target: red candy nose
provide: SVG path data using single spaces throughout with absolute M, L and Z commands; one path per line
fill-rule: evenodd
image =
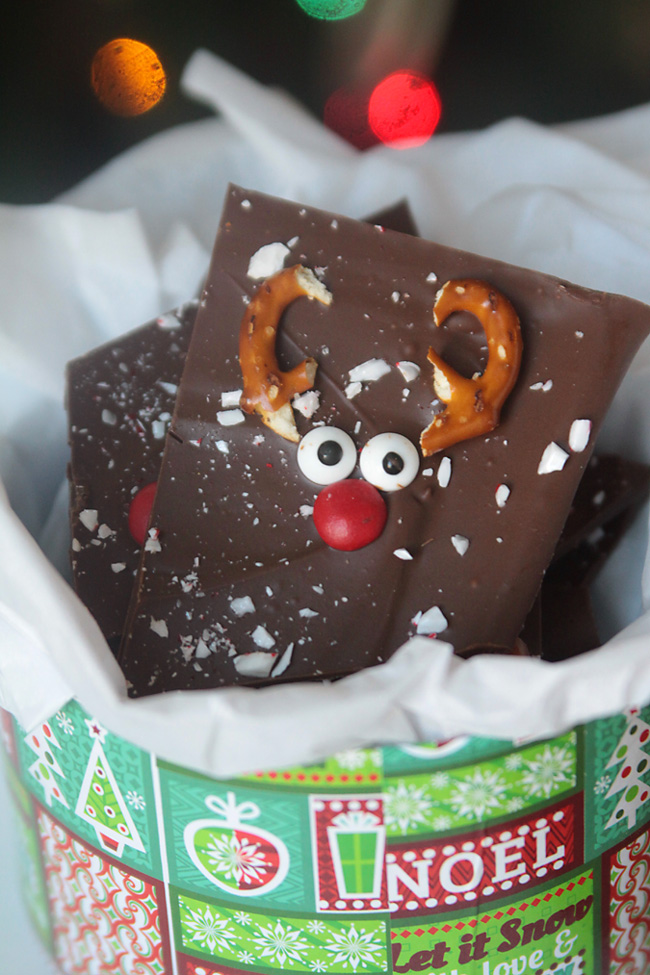
M 316 529 L 323 540 L 332 548 L 345 551 L 353 551 L 366 546 L 378 538 L 384 528 L 387 517 L 387 510 L 385 502 L 378 490 L 365 480 L 355 479 L 346 479 L 325 487 L 318 496 L 314 505 L 313 516 Z
M 155 495 L 157 486 L 157 481 L 146 485 L 135 494 L 130 504 L 128 515 L 128 524 L 129 530 L 133 538 L 139 545 L 143 544 L 146 536 Z

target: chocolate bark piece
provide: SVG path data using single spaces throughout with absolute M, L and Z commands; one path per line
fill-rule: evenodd
M 118 650 L 142 546 L 133 539 L 128 526 L 129 505 L 136 491 L 158 479 L 165 436 L 173 411 L 176 394 L 199 301 L 190 301 L 177 309 L 68 363 L 66 389 L 71 454 L 68 471 L 70 483 L 71 559 L 75 590 L 97 621 L 110 646 Z
M 558 279 L 239 188 L 230 187 L 167 443 L 152 523 L 160 534 L 161 551 L 143 555 L 120 658 L 134 695 L 172 689 L 339 676 L 385 660 L 412 634 L 436 630 L 459 651 L 474 645 L 512 646 L 539 589 L 609 403 L 637 348 L 650 329 L 650 309 L 634 300 L 584 289 Z M 512 302 L 520 318 L 525 347 L 521 373 L 495 431 L 421 460 L 418 476 L 407 488 L 387 495 L 388 521 L 377 541 L 355 552 L 334 551 L 322 542 L 308 513 L 320 491 L 298 469 L 295 446 L 265 428 L 257 416 L 236 416 L 221 407 L 221 397 L 243 387 L 238 358 L 240 323 L 248 301 L 261 283 L 249 276 L 250 262 L 269 243 L 285 256 L 285 266 L 298 263 L 318 271 L 333 297 L 330 307 L 301 298 L 286 310 L 279 333 L 278 354 L 282 369 L 315 355 L 320 408 L 310 420 L 295 412 L 301 434 L 321 421 L 344 429 L 360 448 L 371 436 L 391 430 L 417 444 L 435 409 L 427 349 L 454 332 L 453 317 L 437 331 L 431 323 L 436 290 L 449 279 L 472 278 L 488 282 Z M 351 369 L 374 358 L 386 362 L 386 375 L 364 382 L 354 399 L 345 394 Z M 587 445 L 578 451 L 568 447 L 574 420 L 591 424 Z M 421 372 L 409 382 L 395 362 L 413 361 Z M 561 469 L 551 470 L 543 463 L 550 453 Z M 461 553 L 453 542 L 461 536 L 470 543 Z

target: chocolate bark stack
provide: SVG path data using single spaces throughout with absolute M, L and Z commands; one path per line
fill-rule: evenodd
M 100 373 L 92 373 L 101 425 L 86 418 L 77 393 L 90 371 L 88 358 L 74 362 L 70 372 L 74 558 L 77 587 L 114 643 L 122 629 L 119 659 L 133 693 L 339 677 L 385 660 L 413 634 L 437 635 L 463 654 L 482 648 L 513 649 L 552 559 L 607 408 L 633 356 L 650 329 L 650 309 L 633 300 L 580 288 L 554 278 L 233 186 L 229 190 L 200 307 L 185 310 L 174 329 L 160 331 L 175 344 L 162 373 L 137 381 L 149 427 L 138 410 L 103 404 Z M 295 265 L 305 267 L 332 297 L 328 304 L 302 297 L 290 303 L 279 322 L 276 356 L 284 372 L 313 357 L 317 368 L 312 392 L 292 406 L 299 437 L 318 427 L 342 429 L 360 454 L 368 441 L 385 434 L 404 439 L 419 450 L 414 478 L 402 489 L 382 492 L 387 524 L 377 539 L 353 551 L 334 550 L 319 534 L 311 514 L 322 490 L 298 465 L 296 445 L 241 409 L 240 327 L 248 305 L 278 270 Z M 523 346 L 522 366 L 495 429 L 424 457 L 418 447 L 422 431 L 449 408 L 434 382 L 429 347 L 467 376 L 484 374 L 488 357 L 484 332 L 474 316 L 457 311 L 436 329 L 432 315 L 437 293 L 447 281 L 479 281 L 512 303 L 520 322 Z M 126 542 L 128 557 L 121 552 L 126 512 L 138 489 L 155 480 L 158 486 L 143 547 Z M 120 465 L 109 443 L 127 435 L 131 423 L 142 447 L 142 464 Z M 138 332 L 117 359 L 128 370 L 160 324 Z M 99 610 L 91 576 L 100 558 L 111 593 Z M 104 517 L 97 492 L 121 506 L 122 520 Z M 160 433 L 173 411 L 160 468 Z M 363 480 L 356 458 L 349 477 Z M 148 449 L 149 428 L 158 452 Z

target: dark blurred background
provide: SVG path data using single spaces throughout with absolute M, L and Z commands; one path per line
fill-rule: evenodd
M 0 44 L 0 202 L 35 203 L 51 199 L 124 149 L 161 129 L 206 115 L 206 111 L 184 97 L 177 86 L 184 65 L 194 49 L 204 46 L 264 83 L 285 87 L 321 119 L 328 96 L 341 85 L 372 84 L 391 71 L 409 66 L 433 78 L 444 106 L 437 133 L 479 128 L 515 113 L 546 124 L 602 114 L 650 101 L 650 0 L 499 0 L 366 0 L 363 10 L 343 20 L 321 20 L 307 14 L 296 0 L 21 0 L 4 19 Z M 167 91 L 160 104 L 145 114 L 130 118 L 112 116 L 99 102 L 90 85 L 90 66 L 97 48 L 117 37 L 134 37 L 154 48 L 167 74 Z

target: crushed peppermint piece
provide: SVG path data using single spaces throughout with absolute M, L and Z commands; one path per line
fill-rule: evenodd
M 376 381 L 386 374 L 390 373 L 390 366 L 382 359 L 376 358 L 372 358 L 356 366 L 349 370 L 349 378 L 351 383 L 358 382 L 371 382 Z
M 468 538 L 460 534 L 451 535 L 451 542 L 456 551 L 462 556 L 467 552 L 470 543 Z
M 399 548 L 393 551 L 393 553 L 398 559 L 405 561 L 413 560 L 413 555 L 405 548 Z
M 362 390 L 362 384 L 359 380 L 348 384 L 345 388 L 345 394 L 348 399 L 351 399 L 358 395 Z
M 495 494 L 496 503 L 499 508 L 503 508 L 507 502 L 511 492 L 510 488 L 506 484 L 500 483 L 496 489 Z
M 439 606 L 434 605 L 424 612 L 415 617 L 413 621 L 416 626 L 416 631 L 418 635 L 432 636 L 444 631 L 448 626 L 448 622 L 441 610 Z
M 77 552 L 81 551 L 82 547 L 80 542 L 75 538 L 73 538 L 71 543 L 71 547 L 73 551 Z
M 162 619 L 157 620 L 152 616 L 150 618 L 150 629 L 155 633 L 161 637 L 168 637 L 169 635 L 168 627 L 166 621 Z
M 225 455 L 229 454 L 229 445 L 227 441 L 223 440 L 218 440 L 215 444 L 217 450 L 221 453 Z
M 427 275 L 426 279 L 426 283 L 437 283 L 438 279 L 438 277 L 436 273 L 435 272 L 431 272 Z
M 122 562 L 111 563 L 111 570 L 116 574 L 120 573 L 126 569 L 126 563 Z
M 396 365 L 406 382 L 409 383 L 417 379 L 421 371 L 420 366 L 411 361 L 405 360 L 401 360 L 396 363 Z
M 239 407 L 242 394 L 241 388 L 236 390 L 222 391 L 220 399 L 222 407 L 228 409 L 228 408 Z
M 312 585 L 312 590 L 319 595 L 323 595 L 324 593 L 324 588 L 323 586 L 319 584 L 314 584 L 316 585 Z
M 172 330 L 178 328 L 180 323 L 177 315 L 172 312 L 168 312 L 160 316 L 156 319 L 156 323 L 160 328 Z
M 250 596 L 234 597 L 230 602 L 230 609 L 236 616 L 240 617 L 246 614 L 255 612 L 256 611 L 254 603 Z
M 606 493 L 605 490 L 600 490 L 593 496 L 592 500 L 592 504 L 598 507 L 602 505 L 606 497 Z
M 293 249 L 298 243 L 300 239 L 297 235 L 287 241 L 287 246 L 291 249 Z
M 546 392 L 551 390 L 553 386 L 553 381 L 549 379 L 543 382 L 542 381 L 538 381 L 532 384 L 529 388 L 534 391 L 540 391 Z
M 400 291 L 394 290 L 391 295 L 391 299 L 394 303 L 398 303 L 401 297 Z
M 196 648 L 194 656 L 199 659 L 203 659 L 209 656 L 212 652 L 209 646 L 203 638 L 199 638 L 197 642 Z
M 216 415 L 217 421 L 223 426 L 232 426 L 245 422 L 245 416 L 242 410 L 238 408 L 232 409 L 218 411 Z
M 317 611 L 315 611 L 308 607 L 304 607 L 299 610 L 299 616 L 303 618 L 311 618 L 316 617 L 320 615 Z
M 101 416 L 102 422 L 108 425 L 112 426 L 116 425 L 117 421 L 117 416 L 112 412 L 107 409 L 103 409 Z
M 571 426 L 568 438 L 568 443 L 571 450 L 575 452 L 583 452 L 589 442 L 592 424 L 590 420 L 586 419 L 575 419 Z
M 302 517 L 306 518 L 310 517 L 313 513 L 313 506 L 304 504 L 299 507 L 299 512 Z
M 234 666 L 238 673 L 244 676 L 256 678 L 264 678 L 269 676 L 278 655 L 277 652 L 269 653 L 261 651 L 255 651 L 237 655 L 232 658 Z
M 253 254 L 249 262 L 247 273 L 250 278 L 257 280 L 265 278 L 283 269 L 286 257 L 289 253 L 289 249 L 284 243 L 278 242 L 274 242 L 262 246 Z
M 580 330 L 576 330 L 575 333 L 575 334 L 578 339 L 582 339 L 584 336 L 584 332 Z
M 98 513 L 97 509 L 84 509 L 79 514 L 79 520 L 89 531 L 94 532 L 97 528 L 99 523 L 98 520 Z
M 104 539 L 111 537 L 116 535 L 116 531 L 112 529 L 106 524 L 101 524 L 98 529 L 97 533 L 99 538 Z
M 440 487 L 445 488 L 449 485 L 452 471 L 451 458 L 446 456 L 441 459 L 437 473 L 437 479 Z
M 272 677 L 277 677 L 284 673 L 290 665 L 293 653 L 294 644 L 292 641 L 279 658 L 272 671 Z
M 547 446 L 544 451 L 537 470 L 537 474 L 546 474 L 562 470 L 570 455 L 565 451 L 555 442 L 551 442 Z
M 310 390 L 302 394 L 297 394 L 292 401 L 293 406 L 307 419 L 311 418 L 319 408 L 320 404 L 320 392 L 317 390 Z
M 258 625 L 252 634 L 253 642 L 258 646 L 264 649 L 271 649 L 275 644 L 275 639 L 262 625 Z
M 161 380 L 157 380 L 156 385 L 160 387 L 164 391 L 168 393 L 169 395 L 174 396 L 177 394 L 178 388 L 177 384 L 166 381 Z
M 151 428 L 154 439 L 160 440 L 164 438 L 166 431 L 166 423 L 159 419 L 152 421 Z
M 250 200 L 246 199 L 243 199 L 240 204 L 241 208 L 246 209 L 250 209 L 252 205 Z
M 148 536 L 144 545 L 144 550 L 147 552 L 156 553 L 162 550 L 161 544 L 159 540 L 159 530 L 155 528 L 148 529 Z

